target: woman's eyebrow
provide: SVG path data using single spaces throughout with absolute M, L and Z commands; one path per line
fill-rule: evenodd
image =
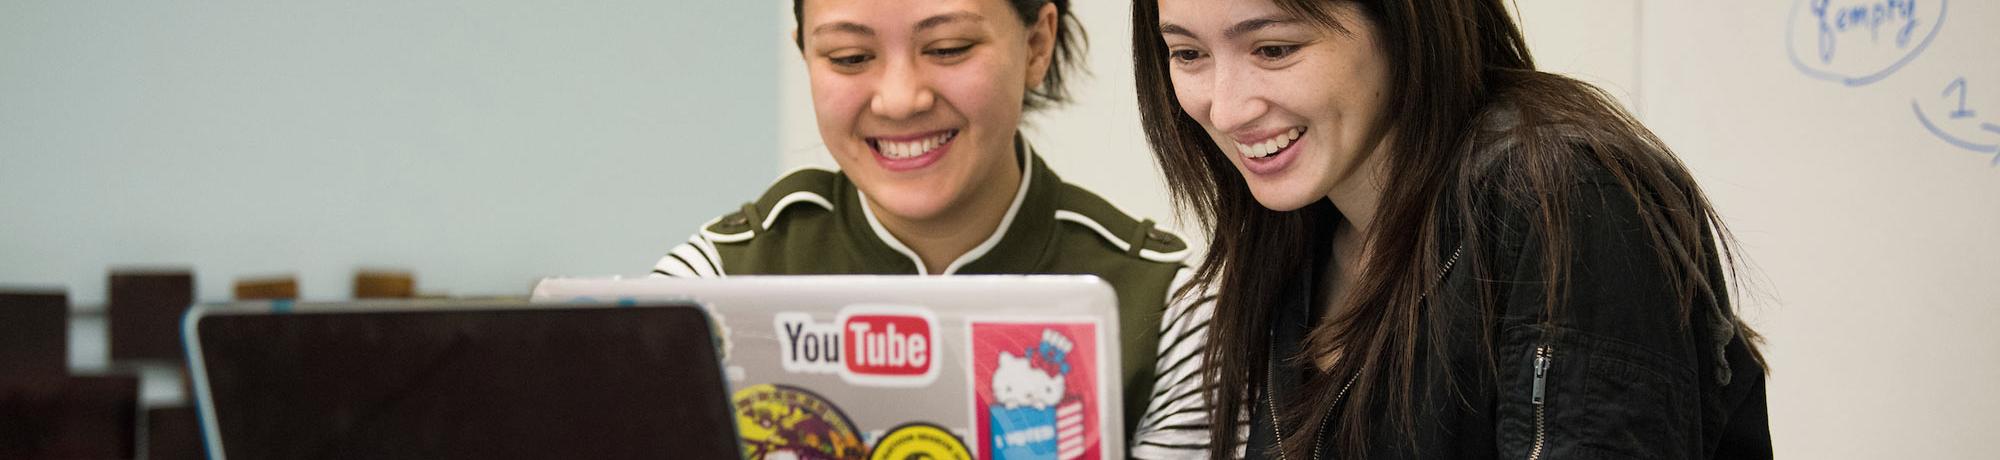
M 916 25 L 915 29 L 919 31 L 955 22 L 982 22 L 985 18 L 977 13 L 961 11 L 962 12 L 947 13 L 929 17 L 921 21 Z
M 920 21 L 915 28 L 919 31 L 956 22 L 977 22 L 985 20 L 983 16 L 972 12 L 955 12 L 933 16 Z M 815 36 L 832 33 L 847 33 L 868 36 L 876 35 L 875 30 L 865 25 L 847 21 L 839 21 L 816 26 L 812 32 Z
M 1228 40 L 1232 40 L 1245 34 L 1259 30 L 1271 27 L 1290 24 L 1296 21 L 1286 18 L 1273 16 L 1246 20 L 1238 23 L 1225 30 L 1223 34 L 1224 38 Z
M 813 35 L 820 35 L 834 33 L 847 33 L 868 36 L 874 36 L 875 32 L 872 28 L 858 23 L 842 21 L 819 25 L 813 29 Z
M 1198 35 L 1180 26 L 1170 23 L 1160 23 L 1159 28 L 1162 35 L 1179 35 L 1194 39 L 1199 39 Z
M 1285 17 L 1272 16 L 1242 21 L 1226 29 L 1223 34 L 1224 40 L 1232 40 L 1246 34 L 1259 30 L 1271 27 L 1291 24 L 1297 21 Z M 1175 24 L 1162 22 L 1159 27 L 1162 35 L 1179 35 L 1199 39 L 1198 35 L 1191 31 Z

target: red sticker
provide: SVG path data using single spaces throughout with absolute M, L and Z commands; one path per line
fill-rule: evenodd
M 815 321 L 810 314 L 793 312 L 777 313 L 773 319 L 781 365 L 785 371 L 796 373 L 838 374 L 846 383 L 866 386 L 911 388 L 928 386 L 935 381 L 941 368 L 935 316 L 927 308 L 875 305 L 857 305 L 843 308 L 832 323 Z
M 1097 326 L 1090 323 L 974 323 L 970 326 L 978 452 L 981 459 L 1102 459 L 1098 393 Z
M 921 376 L 933 369 L 931 357 L 933 349 L 931 323 L 926 317 L 907 315 L 890 315 L 873 314 L 846 316 L 843 322 L 847 371 L 853 374 L 889 377 L 910 377 Z

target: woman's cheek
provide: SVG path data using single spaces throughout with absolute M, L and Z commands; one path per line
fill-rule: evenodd
M 1184 75 L 1180 73 L 1176 73 L 1169 79 L 1173 86 L 1176 99 L 1183 111 L 1187 113 L 1199 123 L 1206 127 L 1210 125 L 1207 117 L 1210 105 L 1210 101 L 1207 94 L 1202 90 L 1208 87 L 1199 77 Z
M 994 101 L 1003 99 L 1006 88 L 1000 85 L 1004 79 L 993 77 L 1000 74 L 984 61 L 967 61 L 956 65 L 939 68 L 936 75 L 941 78 L 934 79 L 934 86 L 945 104 L 969 117 L 976 118 L 987 118 L 986 113 L 998 106 Z
M 842 75 L 815 76 L 811 81 L 814 109 L 821 119 L 850 120 L 859 114 L 867 100 L 869 92 L 861 77 Z

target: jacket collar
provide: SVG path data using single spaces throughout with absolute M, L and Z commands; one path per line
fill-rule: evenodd
M 853 244 L 860 250 L 872 272 L 892 274 L 946 275 L 962 273 L 1021 273 L 1034 271 L 1046 258 L 1053 245 L 1054 225 L 1053 216 L 1061 180 L 1046 166 L 1018 132 L 1015 137 L 1015 154 L 1023 173 L 1014 198 L 996 231 L 977 246 L 951 263 L 940 273 L 930 273 L 916 254 L 882 225 L 863 194 L 850 182 L 843 184 L 839 208 Z

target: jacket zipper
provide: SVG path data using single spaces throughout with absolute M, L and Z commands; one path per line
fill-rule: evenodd
M 1279 447 L 1280 460 L 1289 460 L 1282 447 L 1282 433 L 1275 403 L 1274 391 L 1266 391 L 1266 398 L 1270 411 L 1274 436 L 1274 443 Z M 1462 254 L 1463 244 L 1456 248 L 1442 267 L 1432 285 L 1433 289 L 1444 280 Z M 1322 417 L 1322 423 L 1314 434 L 1313 460 L 1319 460 L 1323 441 L 1323 433 L 1332 416 Z M 1343 386 L 1337 395 L 1333 405 L 1337 406 L 1343 401 L 1346 395 L 1359 377 L 1359 373 L 1355 374 Z M 1275 384 L 1275 367 L 1267 364 L 1267 387 Z M 1275 357 L 1275 343 L 1271 341 L 1269 353 Z M 1538 431 L 1539 433 L 1539 408 L 1537 408 Z M 1428 297 L 1428 288 L 1423 296 Z M 1534 458 L 1539 459 L 1539 452 Z M 1539 389 L 1537 399 L 1539 405 Z
M 1531 402 L 1533 406 L 1534 428 L 1534 442 L 1528 460 L 1538 460 L 1542 457 L 1546 443 L 1545 396 L 1547 371 L 1552 363 L 1552 349 L 1549 345 L 1538 346 L 1535 352 L 1536 356 L 1534 363 L 1534 376 Z
M 1274 444 L 1280 447 L 1279 452 L 1280 460 L 1289 460 L 1282 447 L 1282 431 L 1280 427 L 1275 400 L 1274 391 L 1267 391 L 1266 398 L 1272 422 L 1272 428 L 1274 435 Z M 1320 459 L 1320 445 L 1323 441 L 1322 435 L 1331 417 L 1322 417 L 1322 423 L 1315 433 L 1312 460 Z M 1358 372 L 1346 382 L 1336 396 L 1334 404 L 1339 406 L 1359 376 Z M 1267 366 L 1267 386 L 1275 382 L 1275 373 L 1274 366 Z M 1270 351 L 1275 355 L 1275 345 L 1273 344 Z
M 1272 423 L 1271 427 L 1274 434 L 1274 444 L 1279 447 L 1280 460 L 1289 460 L 1282 447 L 1282 432 L 1277 414 L 1277 407 L 1275 403 L 1275 367 L 1267 363 L 1267 384 L 1266 398 Z M 1275 336 L 1268 347 L 1270 355 L 1275 356 Z

